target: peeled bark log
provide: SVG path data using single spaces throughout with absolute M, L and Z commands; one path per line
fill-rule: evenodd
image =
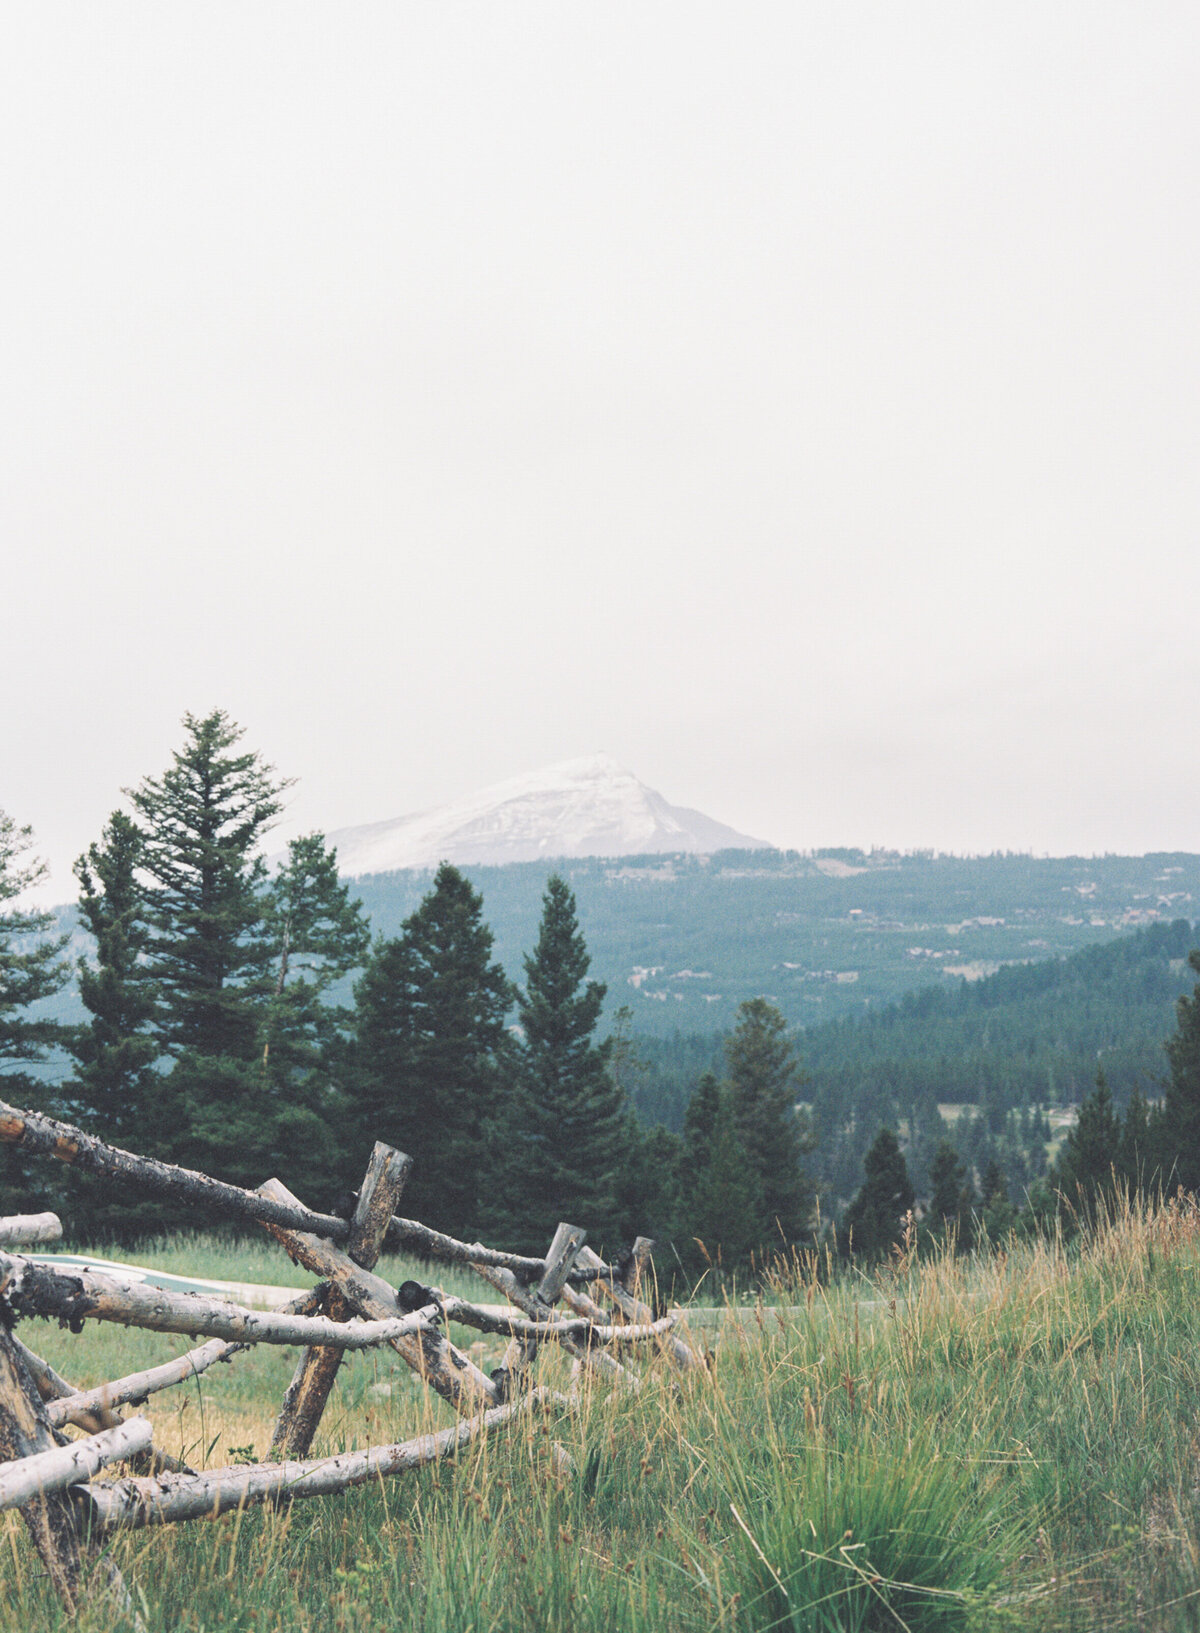
M 640 1323 L 653 1322 L 653 1309 L 620 1283 L 600 1280 L 598 1290 L 613 1302 L 631 1322 Z M 665 1341 L 664 1348 L 672 1361 L 681 1371 L 704 1365 L 698 1355 L 678 1336 L 672 1335 Z M 634 1245 L 633 1264 L 633 1278 L 636 1287 L 641 1281 L 649 1263 L 649 1254 L 653 1244 L 649 1239 L 639 1237 Z M 580 1256 L 591 1268 L 604 1267 L 603 1262 L 586 1246 Z M 576 1300 L 568 1295 L 568 1302 L 575 1306 Z
M 542 1311 L 534 1297 L 517 1283 L 516 1278 L 509 1272 L 495 1267 L 475 1265 L 476 1273 L 505 1296 L 509 1302 L 519 1308 L 535 1323 L 542 1324 Z M 640 1380 L 612 1357 L 602 1351 L 590 1349 L 586 1343 L 565 1334 L 556 1335 L 564 1348 L 577 1359 L 593 1369 L 620 1379 L 633 1389 L 640 1387 Z
M 214 1339 L 174 1360 L 47 1403 L 45 1410 L 49 1422 L 56 1427 L 69 1422 L 78 1423 L 80 1415 L 112 1411 L 122 1404 L 140 1404 L 151 1394 L 195 1377 L 217 1362 L 226 1360 L 240 1345 L 235 1346 L 221 1339 Z
M 471 1415 L 497 1403 L 496 1387 L 472 1362 L 426 1322 L 421 1329 L 397 1338 L 391 1346 L 433 1389 L 464 1415 Z M 360 1315 L 375 1320 L 393 1318 L 397 1311 L 396 1293 L 385 1280 L 357 1264 L 329 1242 L 309 1233 L 286 1230 L 268 1224 L 267 1229 L 291 1255 L 313 1273 L 327 1278 L 333 1286 Z M 275 1178 L 261 1188 L 266 1195 L 282 1200 L 292 1194 Z
M 117 1426 L 123 1421 L 120 1412 L 94 1403 L 97 1397 L 114 1398 L 118 1392 L 124 1399 L 136 1402 L 142 1397 L 125 1393 L 126 1386 L 179 1367 L 195 1358 L 197 1351 L 144 1373 L 135 1374 L 88 1391 L 79 1390 L 64 1379 L 42 1358 L 33 1353 L 13 1335 L 12 1341 L 33 1380 L 46 1409 L 47 1418 L 56 1429 L 70 1423 L 92 1434 Z M 189 1474 L 196 1472 L 183 1461 L 156 1447 L 131 1457 L 133 1473 L 151 1475 L 167 1472 Z M 320 1306 L 325 1289 L 319 1286 L 301 1293 L 278 1313 L 314 1314 Z M 249 1347 L 245 1344 L 215 1340 L 215 1360 L 227 1360 Z M 179 1383 L 195 1373 L 190 1372 L 169 1381 Z M 167 1386 L 165 1382 L 154 1384 L 155 1389 Z
M 303 1457 L 310 1447 L 345 1351 L 327 1346 L 306 1348 L 289 1386 L 274 1430 L 270 1451 L 274 1459 Z M 364 1269 L 374 1269 L 395 1208 L 412 1167 L 412 1158 L 377 1141 L 357 1199 L 346 1249 L 347 1256 Z M 341 1293 L 330 1292 L 326 1313 L 330 1318 L 341 1321 L 348 1319 L 351 1311 Z
M 7 1330 L 0 1326 L 0 1459 L 14 1461 L 57 1449 L 57 1444 L 45 1416 L 34 1385 Z M 69 1613 L 75 1613 L 80 1572 L 80 1552 L 74 1512 L 66 1495 L 56 1490 L 43 1493 L 25 1504 L 21 1513 L 54 1587 Z
M 614 1325 L 604 1320 L 604 1312 L 598 1309 L 599 1323 L 588 1314 L 569 1319 L 555 1314 L 543 1320 L 524 1317 L 501 1305 L 477 1305 L 453 1296 L 439 1297 L 439 1307 L 446 1319 L 483 1332 L 536 1341 L 564 1336 L 600 1344 L 645 1342 L 666 1334 L 675 1326 L 678 1316 L 672 1313 L 658 1320 L 638 1325 Z
M 192 1476 L 168 1476 L 155 1480 L 135 1479 L 85 1489 L 93 1533 L 213 1517 L 245 1505 L 273 1500 L 286 1501 L 333 1494 L 417 1467 L 452 1453 L 506 1421 L 528 1402 L 542 1397 L 536 1392 L 520 1401 L 501 1405 L 444 1430 L 405 1442 L 322 1459 L 229 1467 Z
M 178 1293 L 144 1284 L 125 1284 L 96 1272 L 82 1270 L 62 1271 L 0 1252 L 0 1280 L 8 1307 L 17 1316 L 40 1316 L 77 1324 L 88 1318 L 191 1336 L 217 1337 L 243 1343 L 263 1342 L 291 1346 L 314 1342 L 358 1350 L 385 1342 L 412 1339 L 427 1330 L 435 1309 L 401 1316 L 394 1312 L 389 1317 L 370 1322 L 343 1324 L 321 1317 L 257 1311 L 199 1294 Z
M 39 1496 L 86 1481 L 101 1468 L 149 1447 L 152 1437 L 152 1426 L 144 1417 L 135 1417 L 111 1429 L 61 1447 L 57 1446 L 0 1467 L 0 1509 L 25 1506 Z
M 29 1215 L 17 1215 L 0 1217 L 0 1246 L 31 1245 L 36 1243 L 60 1239 L 63 1233 L 60 1218 L 51 1212 Z
M 314 1233 L 332 1243 L 345 1243 L 351 1230 L 345 1219 L 308 1210 L 295 1201 L 285 1204 L 197 1172 L 115 1148 L 74 1126 L 0 1101 L 0 1144 L 13 1144 L 29 1154 L 49 1155 L 80 1170 L 129 1185 L 145 1195 L 195 1204 L 202 1214 Z M 392 1217 L 384 1247 L 413 1250 L 425 1256 L 462 1264 L 482 1263 L 509 1269 L 529 1280 L 544 1273 L 544 1261 L 458 1241 L 416 1221 Z M 581 1283 L 613 1275 L 607 1266 L 598 1271 L 591 1267 L 574 1273 Z
M 586 1230 L 559 1221 L 545 1260 L 545 1271 L 530 1298 L 539 1320 L 552 1317 L 552 1307 L 561 1295 L 568 1273 L 586 1239 Z M 506 1384 L 510 1376 L 529 1368 L 537 1354 L 537 1337 L 512 1338 L 504 1356 L 503 1367 Z
M 195 1171 L 162 1162 L 113 1147 L 75 1127 L 34 1112 L 13 1108 L 0 1100 L 0 1143 L 16 1145 L 25 1153 L 49 1155 L 75 1168 L 134 1187 L 139 1193 L 180 1202 L 193 1202 L 208 1220 L 214 1215 L 239 1221 L 274 1222 L 298 1228 L 316 1230 L 344 1240 L 350 1230 L 347 1221 L 331 1215 L 316 1214 L 297 1205 L 285 1206 Z

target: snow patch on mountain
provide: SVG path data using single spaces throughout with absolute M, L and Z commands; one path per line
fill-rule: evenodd
M 672 805 L 605 754 L 570 760 L 498 783 L 434 810 L 334 832 L 327 837 L 337 848 L 340 873 L 351 876 L 436 865 L 440 862 L 492 865 L 560 857 L 619 856 L 673 852 L 704 854 L 727 848 L 771 849 L 767 842 L 747 836 L 696 811 Z

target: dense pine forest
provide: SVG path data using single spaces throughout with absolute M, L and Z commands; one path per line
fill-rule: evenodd
M 661 1236 L 680 1274 L 745 1267 L 829 1229 L 856 1255 L 885 1254 L 914 1220 L 968 1244 L 1086 1207 L 1106 1185 L 1189 1184 L 1192 1103 L 1199 1100 L 1192 921 L 1164 913 L 1189 902 L 1196 857 L 1041 862 L 993 857 L 975 871 L 955 860 L 856 853 L 675 860 L 644 869 L 575 863 L 539 877 L 538 916 L 528 915 L 528 869 L 436 870 L 347 884 L 321 834 L 299 837 L 268 866 L 262 852 L 287 786 L 223 712 L 184 720 L 184 742 L 164 772 L 135 786 L 75 867 L 80 890 L 74 934 L 56 934 L 55 916 L 15 906 L 38 876 L 30 834 L 5 817 L 0 832 L 0 1048 L 5 1097 L 75 1121 L 108 1139 L 251 1185 L 282 1171 L 311 1205 L 342 1208 L 372 1138 L 385 1138 L 415 1156 L 410 1210 L 457 1235 L 485 1233 L 536 1254 L 561 1218 L 577 1215 L 614 1252 L 640 1231 Z M 2 1182 L 11 1206 L 58 1205 L 81 1236 L 147 1233 L 172 1223 L 160 1207 L 99 1196 L 79 1174 L 51 1196 L 8 1148 Z M 668 902 L 680 911 L 670 933 L 693 954 L 675 980 L 700 993 L 712 965 L 739 972 L 728 1024 L 666 1033 L 645 1027 L 646 1013 L 673 1011 L 662 970 L 644 965 Z M 613 961 L 614 914 L 627 931 L 617 1003 L 593 956 L 593 919 Z M 854 950 L 854 968 L 819 971 L 804 963 L 820 941 Z M 777 960 L 781 938 L 810 948 L 800 960 Z M 503 946 L 479 875 L 500 898 Z M 522 946 L 515 948 L 516 898 L 526 903 Z M 829 1021 L 818 986 L 844 997 Z M 960 917 L 946 924 L 947 890 Z

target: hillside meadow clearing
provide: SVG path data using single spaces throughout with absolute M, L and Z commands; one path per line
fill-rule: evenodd
M 976 1259 L 897 1260 L 872 1279 L 843 1273 L 824 1286 L 808 1262 L 781 1271 L 765 1303 L 727 1310 L 710 1369 L 682 1375 L 655 1361 L 639 1394 L 619 1397 L 586 1384 L 575 1412 L 540 1405 L 450 1461 L 346 1495 L 118 1537 L 110 1548 L 152 1633 L 282 1629 L 480 1633 L 509 1630 L 907 1629 L 1200 1627 L 1200 1212 L 1185 1202 L 1142 1212 L 1125 1206 L 1082 1243 L 1022 1245 Z M 263 1456 L 296 1352 L 261 1346 L 148 1403 L 159 1445 L 203 1467 Z M 406 1438 L 451 1419 L 390 1353 L 348 1357 L 312 1454 Z M 90 1323 L 81 1335 L 26 1321 L 19 1335 L 75 1383 L 91 1385 L 181 1352 L 186 1340 Z M 0 1514 L 0 1629 L 23 1633 L 66 1625 L 15 1513 Z M 145 1263 L 236 1281 L 305 1282 L 270 1245 L 184 1237 L 130 1255 Z M 131 1628 L 131 1618 L 98 1592 L 74 1624 L 84 1630 Z M 504 1340 L 454 1332 L 485 1369 L 500 1363 Z M 544 1347 L 536 1367 L 545 1381 L 567 1383 L 564 1359 Z M 380 1269 L 395 1281 L 419 1268 L 391 1258 Z

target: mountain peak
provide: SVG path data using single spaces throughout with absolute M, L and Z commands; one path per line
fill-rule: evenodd
M 724 848 L 770 848 L 767 843 L 740 833 L 696 811 L 671 805 L 608 754 L 598 753 L 568 760 L 499 782 L 440 808 L 331 833 L 328 840 L 337 847 L 340 871 L 349 876 L 436 865 L 439 861 L 489 865 L 564 857 L 648 854 L 667 852 L 709 853 Z

